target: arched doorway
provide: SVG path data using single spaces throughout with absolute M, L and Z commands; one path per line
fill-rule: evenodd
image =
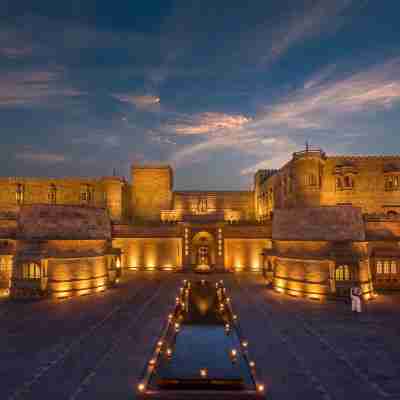
M 200 231 L 193 236 L 192 241 L 191 263 L 193 266 L 204 265 L 209 265 L 211 268 L 215 263 L 215 241 L 213 235 L 206 231 Z

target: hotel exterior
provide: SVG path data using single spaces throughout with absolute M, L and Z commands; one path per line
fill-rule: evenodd
M 100 291 L 116 283 L 124 269 L 143 270 L 192 271 L 200 264 L 209 264 L 213 272 L 263 272 L 276 290 L 294 295 L 319 298 L 347 295 L 349 287 L 356 283 L 361 285 L 365 298 L 369 298 L 375 288 L 400 289 L 400 156 L 330 156 L 320 149 L 307 149 L 293 154 L 292 158 L 278 170 L 261 170 L 255 173 L 253 191 L 173 191 L 173 171 L 169 165 L 132 165 L 130 183 L 117 176 L 97 178 L 0 178 L 0 290 L 14 298 L 27 298 L 47 296 L 63 297 Z

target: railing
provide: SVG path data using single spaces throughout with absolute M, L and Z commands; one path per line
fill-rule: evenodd
M 309 156 L 317 156 L 323 158 L 327 157 L 326 156 L 326 154 L 321 148 L 317 148 L 307 147 L 306 149 L 301 151 L 295 152 L 293 154 L 293 158 L 296 159 L 297 159 Z

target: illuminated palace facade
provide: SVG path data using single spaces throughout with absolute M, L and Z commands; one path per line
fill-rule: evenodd
M 361 285 L 365 298 L 370 297 L 375 288 L 400 289 L 400 156 L 328 156 L 320 149 L 307 149 L 294 154 L 286 164 L 277 170 L 261 170 L 255 173 L 253 191 L 173 191 L 173 170 L 168 165 L 132 165 L 130 183 L 121 177 L 85 178 L 0 178 L 0 286 L 3 293 L 15 298 L 48 296 L 63 297 L 100 291 L 117 282 L 124 269 L 140 270 L 191 271 L 200 263 L 210 265 L 213 272 L 262 272 L 277 291 L 314 298 L 345 295 L 354 283 Z

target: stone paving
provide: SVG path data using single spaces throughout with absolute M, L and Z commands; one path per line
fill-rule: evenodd
M 49 300 L 33 303 L 0 303 L 0 378 L 1 398 L 9 400 L 26 399 L 66 399 L 70 400 L 99 399 L 134 399 L 137 381 L 168 313 L 173 305 L 177 289 L 184 278 L 200 278 L 183 274 L 157 273 L 137 273 L 127 272 L 119 287 L 103 293 L 60 301 Z M 400 318 L 400 294 L 380 295 L 375 301 L 367 303 L 363 315 L 352 315 L 349 304 L 305 300 L 283 295 L 266 288 L 260 276 L 241 274 L 207 275 L 210 280 L 223 279 L 229 292 L 242 329 L 250 344 L 250 351 L 257 365 L 259 375 L 266 384 L 269 399 L 278 400 L 301 399 L 317 400 L 358 399 L 400 399 Z

